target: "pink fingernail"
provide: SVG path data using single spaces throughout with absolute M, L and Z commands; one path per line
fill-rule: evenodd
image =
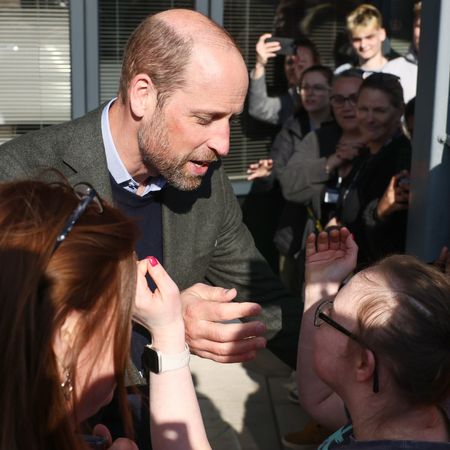
M 158 264 L 158 262 L 157 258 L 156 258 L 152 256 L 148 256 L 146 259 L 149 261 L 151 266 L 154 267 Z

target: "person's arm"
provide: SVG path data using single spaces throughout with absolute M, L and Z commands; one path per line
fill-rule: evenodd
M 285 166 L 282 170 L 278 170 L 275 166 L 275 173 L 280 182 L 283 195 L 286 200 L 302 204 L 308 205 L 317 194 L 317 192 L 322 190 L 325 183 L 329 180 L 331 172 L 327 170 L 327 158 L 320 158 L 319 147 L 317 136 L 315 132 L 309 132 L 303 139 L 295 149 Z
M 200 449 L 211 449 L 206 434 L 189 367 L 188 365 L 181 368 L 157 374 L 150 372 L 149 390 L 152 446 L 155 450 Z M 152 345 L 165 355 L 181 354 L 185 349 L 185 332 L 180 294 L 176 285 L 156 259 L 151 257 L 138 263 L 138 277 L 134 316 L 136 320 L 147 328 L 152 336 Z M 145 277 L 147 273 L 151 276 L 157 287 L 154 293 L 149 290 Z
M 248 106 L 249 114 L 255 119 L 274 125 L 279 125 L 281 122 L 281 117 L 280 112 L 283 106 L 283 105 L 292 104 L 292 112 L 294 108 L 293 101 L 289 98 L 283 98 L 283 96 L 269 96 L 267 92 L 266 78 L 263 76 L 260 78 L 255 80 L 251 78 L 250 79 L 248 98 L 249 99 Z M 289 94 L 285 94 L 285 96 L 289 96 Z
M 220 361 L 239 360 L 236 350 L 245 345 L 246 352 L 240 360 L 250 359 L 255 356 L 257 350 L 265 346 L 265 341 L 260 336 L 265 332 L 268 339 L 267 347 L 278 357 L 292 367 L 295 367 L 297 345 L 299 329 L 300 300 L 289 295 L 278 278 L 274 275 L 266 261 L 256 248 L 253 240 L 247 228 L 242 222 L 242 212 L 225 172 L 221 168 L 216 175 L 211 191 L 218 196 L 214 198 L 214 203 L 219 205 L 220 215 L 216 220 L 220 221 L 220 231 L 217 236 L 216 245 L 209 263 L 205 278 L 210 285 L 236 289 L 238 293 L 236 298 L 240 303 L 229 304 L 225 303 L 216 304 L 206 303 L 205 307 L 216 307 L 221 309 L 222 320 L 243 317 L 242 315 L 229 316 L 224 314 L 225 308 L 237 307 L 249 301 L 258 303 L 262 309 L 254 314 L 258 320 L 248 322 L 248 318 L 244 317 L 245 323 L 210 323 L 207 317 L 218 317 L 210 311 L 205 315 L 202 323 L 186 324 L 187 335 L 191 338 L 195 336 L 198 346 L 195 354 Z M 198 335 L 199 326 L 203 328 L 202 336 Z M 201 312 L 191 314 L 193 318 L 198 316 Z M 236 295 L 233 289 L 229 295 Z
M 404 251 L 407 214 L 409 199 L 409 173 L 405 170 L 392 177 L 386 189 L 381 198 L 375 198 L 366 205 L 363 212 L 362 217 L 365 233 L 366 233 L 373 258 L 378 258 L 390 253 L 402 252 Z
M 357 256 L 357 246 L 347 228 L 329 232 L 322 232 L 316 237 L 313 233 L 308 237 L 306 242 L 305 301 L 298 347 L 297 372 L 297 379 L 300 404 L 310 416 L 323 426 L 331 430 L 336 429 L 345 424 L 347 420 L 342 399 L 327 385 L 320 379 L 315 370 L 314 359 L 314 335 L 317 329 L 314 325 L 314 316 L 316 308 L 322 299 L 333 296 L 338 292 L 341 282 L 355 269 Z
M 280 96 L 268 97 L 265 73 L 265 68 L 269 59 L 274 58 L 277 52 L 280 48 L 279 42 L 267 42 L 265 41 L 273 35 L 269 33 L 261 35 L 256 45 L 256 65 L 250 73 L 249 100 L 249 114 L 254 118 L 275 125 L 280 123 L 280 111 L 282 107 L 282 100 Z

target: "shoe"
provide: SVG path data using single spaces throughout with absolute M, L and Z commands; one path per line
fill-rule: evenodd
M 316 421 L 310 420 L 301 431 L 289 433 L 282 437 L 282 444 L 287 448 L 297 450 L 309 450 L 316 449 L 331 433 L 331 432 L 320 426 Z

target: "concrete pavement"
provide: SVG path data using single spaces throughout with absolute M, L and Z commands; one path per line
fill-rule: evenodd
M 301 430 L 308 421 L 306 414 L 301 410 L 300 406 L 289 401 L 288 397 L 291 369 L 267 350 L 259 352 L 256 360 L 249 363 L 235 364 L 222 364 L 192 356 L 190 365 L 193 375 L 203 416 L 212 448 L 216 450 L 285 450 L 280 439 L 285 433 Z

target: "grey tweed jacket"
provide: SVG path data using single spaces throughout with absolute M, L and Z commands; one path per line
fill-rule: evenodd
M 262 320 L 266 323 L 271 340 L 268 346 L 282 359 L 294 367 L 300 318 L 300 301 L 288 295 L 265 261 L 256 249 L 252 238 L 242 221 L 240 208 L 220 162 L 210 169 L 200 188 L 191 192 L 183 192 L 169 186 L 164 189 L 162 204 L 164 267 L 182 290 L 199 281 L 227 288 L 235 287 L 238 291 L 238 300 L 255 301 L 263 305 Z M 101 131 L 101 107 L 74 121 L 50 127 L 16 138 L 0 147 L 0 181 L 38 177 L 46 168 L 55 168 L 64 174 L 72 185 L 80 181 L 90 182 L 104 199 L 112 202 L 112 195 Z

